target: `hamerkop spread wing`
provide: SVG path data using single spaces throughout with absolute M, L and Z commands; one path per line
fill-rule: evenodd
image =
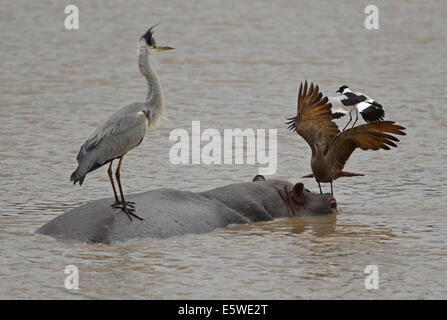
M 391 134 L 400 135 L 405 135 L 405 128 L 397 125 L 392 121 L 383 121 L 361 125 L 341 132 L 336 124 L 332 119 L 331 112 L 331 105 L 328 101 L 328 98 L 323 96 L 318 87 L 311 84 L 309 88 L 306 80 L 304 85 L 301 83 L 298 96 L 298 109 L 297 116 L 289 119 L 289 129 L 295 131 L 304 138 L 309 145 L 312 151 L 311 166 L 313 174 L 308 175 L 304 177 L 315 177 L 322 194 L 320 182 L 324 182 L 331 183 L 331 194 L 332 192 L 332 182 L 339 177 L 345 176 L 358 176 L 359 174 L 342 171 L 346 162 L 357 147 L 363 150 L 376 150 L 383 149 L 388 150 L 392 147 L 398 146 L 394 143 L 400 141 Z
M 399 142 L 399 140 L 390 134 L 403 135 L 407 135 L 402 131 L 406 129 L 401 126 L 394 124 L 394 121 L 382 121 L 380 122 L 365 124 L 346 130 L 335 137 L 332 141 L 326 154 L 327 161 L 331 164 L 331 166 L 341 171 L 343 169 L 346 162 L 357 147 L 363 150 L 380 150 L 378 149 L 390 150 L 390 147 L 398 147 L 394 142 Z
M 303 83 L 301 83 L 298 94 L 297 111 L 297 116 L 288 119 L 289 129 L 296 132 L 303 137 L 310 147 L 314 156 L 315 152 L 315 144 L 317 137 L 326 143 L 327 147 L 329 145 L 334 136 L 340 133 L 337 124 L 332 119 L 331 105 L 328 101 L 328 98 L 323 96 L 319 91 L 319 87 L 311 83 L 309 90 L 307 81 L 306 81 L 303 89 Z

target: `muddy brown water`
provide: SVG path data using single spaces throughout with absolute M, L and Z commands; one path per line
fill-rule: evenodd
M 364 7 L 370 3 L 354 1 L 257 1 L 253 3 L 234 1 L 173 1 L 131 2 L 109 1 L 103 4 L 76 0 L 80 13 L 80 30 L 64 30 L 64 4 L 57 1 L 21 1 L 3 2 L 0 14 L 0 165 L 0 298 L 146 298 L 254 298 L 277 299 L 411 298 L 422 299 L 447 298 L 446 212 L 446 189 L 447 129 L 445 75 L 446 58 L 447 8 L 443 1 L 378 1 L 380 29 L 373 31 L 364 29 Z M 283 119 L 295 113 L 298 82 L 305 79 L 316 81 L 325 94 L 334 94 L 339 85 L 345 84 L 369 94 L 383 104 L 387 117 L 407 127 L 408 135 L 402 138 L 398 148 L 391 151 L 368 152 L 356 151 L 347 165 L 346 170 L 365 173 L 364 177 L 337 180 L 334 186 L 340 212 L 337 217 L 301 218 L 227 227 L 205 235 L 190 235 L 163 240 L 147 239 L 111 245 L 68 245 L 34 233 L 38 227 L 73 207 L 112 194 L 105 167 L 90 174 L 81 188 L 72 186 L 67 179 L 76 166 L 75 156 L 81 144 L 104 118 L 120 106 L 142 100 L 145 95 L 145 82 L 138 71 L 135 58 L 137 37 L 149 26 L 159 22 L 155 36 L 159 44 L 175 46 L 176 50 L 158 55 L 153 60 L 163 84 L 168 118 L 124 159 L 122 174 L 125 191 L 129 193 L 164 187 L 201 191 L 235 182 L 248 181 L 259 171 L 257 165 L 172 165 L 168 158 L 170 148 L 169 133 L 175 128 L 191 129 L 191 121 L 201 121 L 201 128 L 278 128 L 278 167 L 274 178 L 296 182 L 309 171 L 310 150 L 302 139 L 286 130 Z M 64 289 L 64 267 L 75 264 L 79 269 L 79 291 Z M 365 290 L 366 265 L 378 265 L 380 290 Z M 316 182 L 307 179 L 306 186 L 317 192 Z

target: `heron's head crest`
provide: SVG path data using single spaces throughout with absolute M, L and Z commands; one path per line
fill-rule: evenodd
M 153 36 L 153 28 L 154 28 L 160 23 L 157 23 L 157 24 L 149 28 L 147 32 L 143 35 L 141 36 L 140 40 L 142 40 L 144 38 L 148 46 L 154 46 L 156 44 L 155 40 Z
M 148 52 L 149 55 L 155 54 L 162 51 L 170 50 L 174 49 L 174 48 L 166 46 L 158 46 L 153 36 L 153 30 L 159 23 L 149 28 L 149 30 L 140 38 L 138 55 L 139 54 L 143 53 Z M 145 52 L 145 50 L 141 51 L 142 47 L 141 48 L 140 44 L 143 39 L 144 39 L 149 50 Z

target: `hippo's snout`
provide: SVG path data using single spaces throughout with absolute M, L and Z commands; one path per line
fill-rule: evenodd
M 337 213 L 337 203 L 336 199 L 332 196 L 330 196 L 328 200 L 328 204 L 330 213 Z

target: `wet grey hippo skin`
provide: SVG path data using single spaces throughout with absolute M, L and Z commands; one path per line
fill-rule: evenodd
M 217 228 L 226 226 L 230 224 L 273 220 L 273 218 L 316 215 L 336 213 L 336 201 L 330 194 L 315 194 L 305 189 L 302 183 L 298 183 L 294 186 L 286 181 L 276 180 L 262 181 L 264 177 L 255 177 L 254 182 L 232 184 L 204 192 L 197 193 L 164 188 L 136 194 L 127 194 L 126 199 L 135 202 L 136 213 L 142 217 L 143 221 L 136 220 L 132 221 L 119 209 L 112 208 L 113 198 L 102 199 L 94 201 L 68 211 L 52 220 L 39 229 L 37 233 L 44 234 L 65 242 L 101 242 L 108 243 L 148 237 L 164 238 L 186 234 L 197 234 L 209 232 Z

